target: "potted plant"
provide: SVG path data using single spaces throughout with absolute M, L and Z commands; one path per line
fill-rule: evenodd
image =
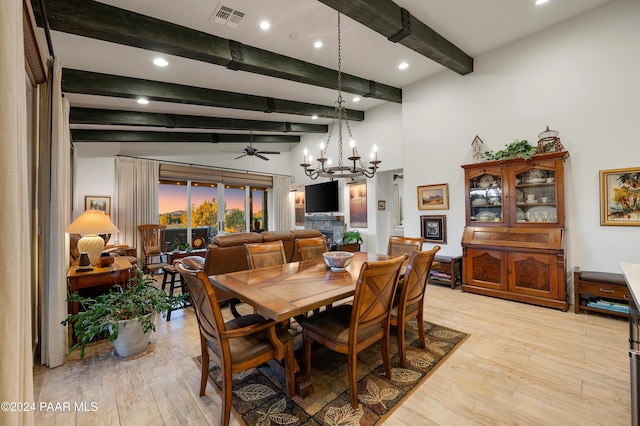
M 179 251 L 191 251 L 192 249 L 191 245 L 187 243 L 177 242 L 173 242 L 170 246 L 170 251 L 176 252 Z
M 78 302 L 85 310 L 76 314 L 72 314 L 62 321 L 62 325 L 72 324 L 77 341 L 72 347 L 69 352 L 81 347 L 80 357 L 84 357 L 86 345 L 94 339 L 104 333 L 109 333 L 108 340 L 113 342 L 118 355 L 123 357 L 137 355 L 146 349 L 151 331 L 155 331 L 154 319 L 156 313 L 160 313 L 164 316 L 171 307 L 184 307 L 188 294 L 183 294 L 176 296 L 168 294 L 163 290 L 152 285 L 155 279 L 150 275 L 144 275 L 142 270 L 136 270 L 129 284 L 125 286 L 119 286 L 105 294 L 94 297 L 83 297 L 73 293 L 68 299 L 69 302 Z
M 354 243 L 362 244 L 363 242 L 362 236 L 358 230 L 349 230 L 351 231 L 347 231 L 342 235 L 343 243 L 344 244 L 356 244 Z

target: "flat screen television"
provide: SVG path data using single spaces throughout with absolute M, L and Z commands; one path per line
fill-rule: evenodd
M 339 211 L 339 193 L 338 180 L 323 183 L 305 186 L 305 213 L 318 213 L 335 212 Z

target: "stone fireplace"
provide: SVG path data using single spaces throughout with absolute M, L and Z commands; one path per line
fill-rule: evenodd
M 328 243 L 336 242 L 340 242 L 345 228 L 344 216 L 324 215 L 306 215 L 304 222 L 304 229 L 314 229 L 319 231 L 326 235 Z

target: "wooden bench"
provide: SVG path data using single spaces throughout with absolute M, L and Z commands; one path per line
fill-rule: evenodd
M 449 278 L 444 277 L 430 276 L 429 283 L 436 284 L 445 284 L 450 285 L 452 289 L 455 289 L 457 285 L 461 284 L 462 274 L 462 256 L 457 256 L 453 257 L 440 255 L 435 255 L 431 270 L 433 271 L 448 275 Z
M 631 296 L 623 274 L 599 272 L 593 271 L 581 271 L 579 267 L 574 267 L 574 303 L 575 313 L 579 313 L 583 311 L 590 311 L 608 314 L 623 317 L 627 317 L 628 313 L 602 308 L 591 306 L 587 306 L 587 302 L 590 298 L 595 299 L 599 299 L 616 303 L 627 304 Z

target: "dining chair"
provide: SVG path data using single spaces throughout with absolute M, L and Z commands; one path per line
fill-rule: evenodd
M 295 240 L 300 260 L 306 260 L 321 259 L 323 258 L 322 254 L 329 251 L 327 246 L 325 237 L 315 237 L 313 238 L 303 238 Z
M 320 237 L 306 238 L 295 239 L 295 244 L 298 251 L 298 258 L 303 261 L 308 260 L 323 259 L 323 253 L 324 253 L 329 251 L 327 246 L 325 236 Z M 332 309 L 332 304 L 327 304 L 324 309 Z M 316 314 L 321 310 L 317 308 L 312 311 Z
M 259 268 L 278 265 L 282 265 L 286 263 L 286 257 L 282 241 L 281 240 L 263 243 L 245 243 L 244 245 L 247 255 L 248 262 L 251 269 Z
M 415 238 L 395 236 L 390 236 L 388 240 L 387 254 L 391 256 L 398 256 L 405 253 L 408 257 L 415 250 L 422 251 L 422 245 L 424 240 L 421 238 Z
M 415 318 L 417 322 L 419 338 L 422 347 L 426 348 L 423 319 L 424 307 L 424 297 L 428 279 L 432 263 L 436 254 L 440 250 L 440 246 L 434 246 L 431 250 L 423 251 L 414 251 L 409 258 L 408 264 L 405 270 L 404 279 L 399 285 L 399 290 L 396 294 L 390 316 L 390 325 L 397 327 L 398 348 L 402 367 L 406 367 L 405 329 L 408 322 Z
M 387 378 L 391 378 L 391 370 L 389 352 L 389 334 L 390 326 L 389 317 L 401 265 L 406 258 L 405 254 L 389 260 L 363 263 L 357 281 L 352 305 L 344 304 L 311 316 L 300 321 L 303 331 L 303 352 L 304 374 L 309 378 L 311 370 L 311 345 L 314 341 L 334 351 L 348 356 L 348 377 L 352 408 L 358 408 L 356 368 L 358 352 L 381 340 L 383 364 Z
M 144 224 L 138 226 L 141 240 L 142 260 L 142 268 L 145 273 L 155 273 L 160 270 L 169 265 L 168 260 L 168 255 L 162 251 L 162 247 L 164 232 L 167 226 L 156 224 Z
M 229 424 L 232 401 L 233 374 L 257 367 L 272 359 L 284 360 L 286 391 L 289 398 L 295 395 L 295 389 L 293 339 L 287 331 L 277 323 L 256 314 L 245 315 L 225 322 L 213 287 L 203 270 L 201 261 L 186 257 L 176 262 L 175 266 L 186 283 L 199 325 L 201 348 L 201 368 L 200 397 L 204 396 L 209 375 L 209 362 L 211 358 L 221 369 L 222 404 L 221 417 L 221 424 L 225 426 Z

